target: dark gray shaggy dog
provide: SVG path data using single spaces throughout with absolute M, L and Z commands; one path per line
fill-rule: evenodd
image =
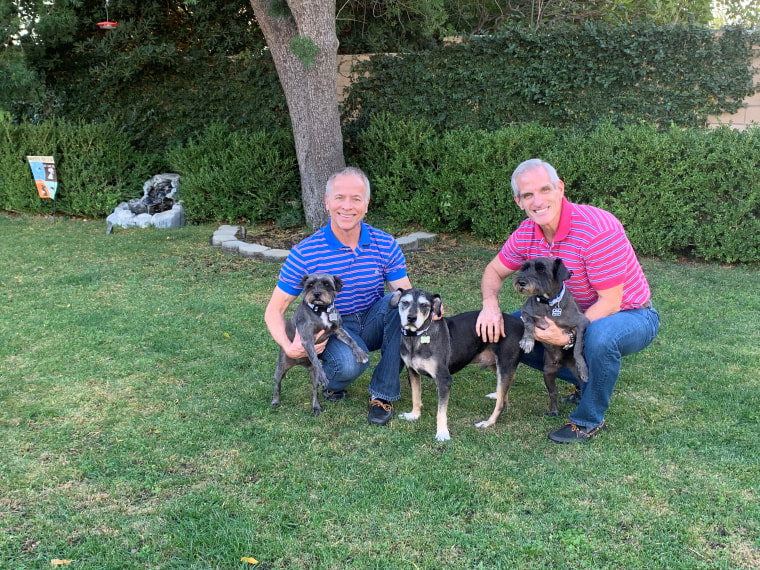
M 526 353 L 532 352 L 535 341 L 535 328 L 547 328 L 544 317 L 548 317 L 560 327 L 566 330 L 574 329 L 576 337 L 574 348 L 565 348 L 544 343 L 544 381 L 550 397 L 549 416 L 558 416 L 556 376 L 561 367 L 568 367 L 578 379 L 584 382 L 588 380 L 588 369 L 583 354 L 583 338 L 585 329 L 590 323 L 564 285 L 564 281 L 573 276 L 560 259 L 541 257 L 523 263 L 519 273 L 514 280 L 514 287 L 517 292 L 528 297 L 522 306 L 521 315 L 524 325 L 524 332 L 520 345 Z
M 357 362 L 364 363 L 368 362 L 368 355 L 342 327 L 342 319 L 334 305 L 335 297 L 342 287 L 342 282 L 339 277 L 325 273 L 315 273 L 303 277 L 300 284 L 303 289 L 303 300 L 286 324 L 287 337 L 292 341 L 297 330 L 308 356 L 298 359 L 289 358 L 281 348 L 274 377 L 275 382 L 272 407 L 279 407 L 280 401 L 281 380 L 287 371 L 298 364 L 307 368 L 313 384 L 312 403 L 312 414 L 317 415 L 323 411 L 318 401 L 318 386 L 325 386 L 329 383 L 315 349 L 315 339 L 321 332 L 325 331 L 324 341 L 332 334 L 350 347 Z

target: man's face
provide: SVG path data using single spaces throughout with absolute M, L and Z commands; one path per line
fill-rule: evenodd
M 541 166 L 523 173 L 516 179 L 519 195 L 514 198 L 518 205 L 527 215 L 533 221 L 542 228 L 551 228 L 555 232 L 559 225 L 562 201 L 564 196 L 564 184 L 561 179 L 554 186 L 546 169 Z
M 345 232 L 356 229 L 367 212 L 369 203 L 365 186 L 362 178 L 352 175 L 344 175 L 334 178 L 330 192 L 325 196 L 325 203 L 330 216 L 333 227 Z

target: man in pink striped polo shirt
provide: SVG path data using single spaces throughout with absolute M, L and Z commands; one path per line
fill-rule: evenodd
M 557 376 L 575 385 L 577 391 L 563 400 L 579 404 L 566 424 L 548 435 L 551 441 L 561 443 L 588 441 L 605 426 L 604 416 L 620 371 L 621 357 L 644 349 L 652 342 L 659 328 L 659 316 L 651 303 L 649 285 L 621 223 L 610 213 L 595 207 L 571 203 L 564 197 L 564 183 L 551 165 L 538 159 L 531 159 L 520 164 L 511 176 L 515 202 L 528 216 L 508 239 L 497 256 L 486 267 L 481 284 L 483 307 L 476 325 L 476 332 L 486 341 L 492 342 L 505 332 L 498 296 L 505 280 L 520 268 L 523 262 L 538 257 L 561 258 L 573 275 L 565 284 L 592 324 L 585 331 L 584 353 L 589 369 L 589 380 L 581 385 L 564 367 Z M 544 330 L 535 328 L 538 341 L 568 348 L 573 344 L 572 332 L 560 328 L 547 318 L 549 327 Z M 523 356 L 523 362 L 541 371 L 543 364 L 543 348 L 538 342 L 533 351 Z

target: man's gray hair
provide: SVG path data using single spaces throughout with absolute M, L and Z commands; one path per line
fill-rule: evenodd
M 511 184 L 513 191 L 515 197 L 519 197 L 519 190 L 517 186 L 517 178 L 526 172 L 535 170 L 542 167 L 546 170 L 549 175 L 552 185 L 556 188 L 559 178 L 555 168 L 548 163 L 536 158 L 527 160 L 518 165 L 514 171 L 511 178 Z
M 330 176 L 326 184 L 325 194 L 329 196 L 334 179 L 341 176 L 355 176 L 360 178 L 364 183 L 366 190 L 366 199 L 369 200 L 370 196 L 370 183 L 368 178 L 364 172 L 360 168 L 348 166 L 336 172 Z

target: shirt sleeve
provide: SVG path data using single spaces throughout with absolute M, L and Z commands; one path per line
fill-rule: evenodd
M 407 269 L 404 255 L 394 238 L 391 243 L 388 259 L 385 269 L 385 277 L 386 281 L 394 281 L 403 278 L 407 276 Z
M 525 256 L 519 250 L 517 246 L 517 237 L 519 229 L 517 230 L 508 239 L 502 247 L 498 255 L 499 259 L 506 268 L 512 271 L 517 271 L 521 268 L 522 264 L 525 260 Z
M 304 275 L 309 273 L 308 269 L 297 248 L 293 248 L 281 268 L 277 285 L 280 289 L 289 294 L 295 296 L 299 296 L 302 291 L 300 283 Z

